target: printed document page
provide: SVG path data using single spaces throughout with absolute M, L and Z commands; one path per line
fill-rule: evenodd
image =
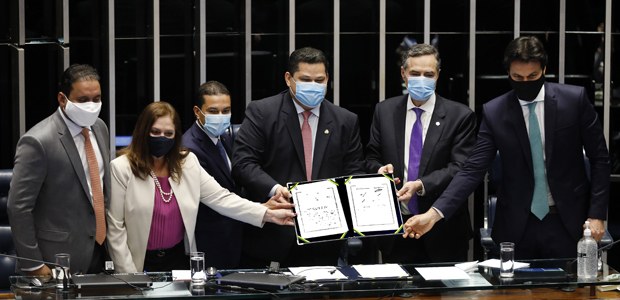
M 353 178 L 346 184 L 353 225 L 354 229 L 360 232 L 375 231 L 397 230 L 399 227 L 398 215 L 393 198 L 391 187 L 392 183 L 389 178 L 382 176 L 381 177 Z
M 310 238 L 338 234 L 342 234 L 348 231 L 348 228 L 340 198 L 335 184 L 327 180 L 297 185 L 291 192 L 294 196 L 293 199 L 296 209 L 298 226 L 300 235 L 305 238 Z

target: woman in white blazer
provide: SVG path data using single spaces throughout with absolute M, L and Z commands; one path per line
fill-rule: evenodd
M 174 108 L 166 102 L 154 102 L 147 106 L 139 117 L 133 133 L 131 144 L 123 150 L 122 155 L 111 162 L 111 194 L 107 217 L 108 224 L 107 235 L 109 251 L 117 272 L 166 271 L 189 268 L 188 251 L 195 251 L 194 232 L 199 202 L 202 202 L 223 215 L 260 227 L 267 221 L 283 225 L 293 225 L 292 218 L 294 214 L 290 209 L 293 205 L 275 196 L 264 204 L 255 203 L 238 196 L 221 187 L 200 165 L 195 155 L 181 148 L 180 120 Z

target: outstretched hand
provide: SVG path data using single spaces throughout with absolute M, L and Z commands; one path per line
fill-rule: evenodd
M 415 181 L 409 181 L 405 183 L 404 183 L 403 187 L 399 190 L 397 192 L 398 201 L 404 201 L 402 202 L 409 201 L 413 196 L 413 195 L 422 189 L 422 185 L 421 181 L 417 180 Z
M 276 192 L 274 196 L 270 198 L 267 202 L 262 204 L 268 208 L 263 218 L 263 222 L 270 222 L 275 224 L 282 225 L 294 226 L 293 218 L 297 215 L 291 210 L 294 208 L 294 204 L 290 202 L 287 198 L 280 193 Z M 288 190 L 284 189 L 287 193 L 288 193 Z
M 294 226 L 293 218 L 297 215 L 289 209 L 268 209 L 265 213 L 263 220 L 265 222 L 269 222 L 280 225 Z
M 434 224 L 438 221 L 441 220 L 441 216 L 432 208 L 423 214 L 413 216 L 405 223 L 404 227 L 404 231 L 403 238 L 414 238 L 418 239 L 433 228 Z
M 379 168 L 377 172 L 379 174 L 393 174 L 394 172 L 394 168 L 392 164 L 388 164 Z M 401 182 L 400 178 L 396 177 L 394 178 L 394 182 L 397 186 Z

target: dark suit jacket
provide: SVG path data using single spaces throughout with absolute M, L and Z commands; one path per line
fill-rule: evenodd
M 586 218 L 606 219 L 609 194 L 609 179 L 610 171 L 609 156 L 600 122 L 592 105 L 588 100 L 585 89 L 581 87 L 551 83 L 545 83 L 544 117 L 546 170 L 549 188 L 562 221 L 569 233 L 576 241 L 581 237 L 583 224 Z M 498 188 L 498 199 L 494 224 L 492 233 L 495 242 L 508 241 L 518 242 L 523 238 L 523 234 L 530 211 L 534 185 L 533 170 L 529 140 L 521 107 L 513 90 L 484 104 L 482 122 L 475 147 L 462 170 L 458 173 L 442 196 L 435 202 L 435 206 L 442 211 L 447 218 L 451 217 L 458 207 L 475 188 L 479 184 L 498 151 L 501 157 L 502 179 L 501 184 Z M 583 155 L 584 150 L 590 161 L 591 181 L 587 179 Z
M 221 215 L 205 205 L 200 203 L 195 232 L 197 250 L 205 252 L 205 264 L 220 269 L 228 269 L 238 267 L 241 252 L 242 236 L 242 223 Z M 206 133 L 195 123 L 183 134 L 183 145 L 196 155 L 202 167 L 223 187 L 235 193 L 239 192 L 234 182 L 228 165 L 221 157 L 217 147 Z M 220 138 L 228 155 L 232 154 L 232 142 L 230 136 L 223 134 Z
M 54 114 L 38 123 L 20 138 L 17 146 L 8 203 L 9 218 L 18 255 L 28 258 L 53 262 L 57 253 L 69 253 L 71 257 L 71 273 L 88 272 L 95 243 L 95 215 L 84 169 L 74 141 L 58 109 Z M 105 206 L 108 207 L 110 194 L 110 174 L 109 170 L 110 154 L 108 129 L 102 120 L 98 119 L 92 128 L 102 155 L 104 167 L 104 178 L 103 185 Z M 32 268 L 40 263 L 21 261 L 20 268 Z
M 467 158 L 475 142 L 476 126 L 476 116 L 467 106 L 446 99 L 437 95 L 434 109 L 424 143 L 418 176 L 424 184 L 426 195 L 418 198 L 420 211 L 423 212 L 429 209 L 444 190 Z M 376 105 L 372 123 L 369 142 L 366 149 L 368 172 L 375 173 L 380 167 L 389 163 L 393 164 L 395 177 L 403 178 L 404 164 L 405 124 L 406 119 L 408 95 L 403 95 L 388 99 Z M 422 238 L 425 247 L 430 258 L 436 261 L 454 261 L 449 258 L 455 254 L 454 246 L 466 252 L 468 247 L 468 241 L 472 235 L 468 212 L 466 205 L 460 205 L 454 217 L 448 220 L 437 223 L 434 229 Z
M 305 181 L 305 163 L 300 124 L 292 99 L 287 90 L 277 95 L 257 101 L 252 101 L 246 109 L 246 116 L 234 142 L 233 175 L 237 182 L 245 187 L 250 200 L 265 202 L 272 187 L 277 184 L 285 186 L 287 182 Z M 313 156 L 312 179 L 320 179 L 359 173 L 363 172 L 363 155 L 359 132 L 358 119 L 356 115 L 327 101 L 323 101 L 320 108 L 320 113 Z M 258 258 L 274 261 L 284 261 L 296 240 L 294 228 L 267 224 L 260 230 L 246 228 L 244 247 Z

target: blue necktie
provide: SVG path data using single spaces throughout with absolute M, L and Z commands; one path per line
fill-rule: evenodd
M 537 102 L 528 103 L 529 113 L 529 136 L 533 167 L 535 184 L 531 207 L 531 211 L 537 218 L 541 220 L 546 216 L 549 211 L 549 208 L 547 198 L 548 191 L 547 190 L 547 182 L 545 172 L 545 164 L 543 154 L 543 148 L 539 125 L 535 111 Z
M 218 138 L 218 142 L 216 144 L 217 147 L 220 155 L 223 160 L 224 164 L 230 169 L 229 162 L 228 164 L 228 159 L 225 148 L 224 147 L 222 142 Z
M 412 108 L 416 114 L 416 120 L 412 128 L 410 139 L 409 156 L 407 176 L 407 181 L 415 181 L 419 174 L 419 167 L 423 145 L 422 135 L 423 131 L 421 120 L 421 114 L 425 111 L 419 108 Z M 419 213 L 418 206 L 417 195 L 415 192 L 407 205 L 409 212 L 414 215 Z

